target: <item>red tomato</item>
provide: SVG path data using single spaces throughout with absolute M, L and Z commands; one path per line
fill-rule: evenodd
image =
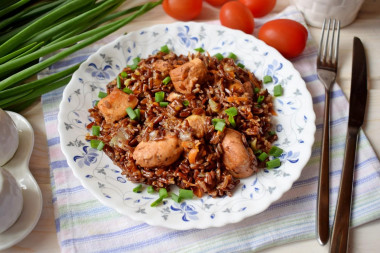
M 276 3 L 276 0 L 238 0 L 242 3 L 249 8 L 255 18 L 263 17 L 272 11 Z
M 258 38 L 262 40 L 267 44 L 273 47 L 279 51 L 285 58 L 292 58 L 297 56 L 302 53 L 306 45 L 308 34 L 307 29 L 301 24 L 295 21 L 287 19 L 276 19 L 278 20 L 273 20 L 266 23 L 262 26 L 258 34 Z
M 237 29 L 249 34 L 253 33 L 254 27 L 254 19 L 249 9 L 241 3 L 237 1 L 232 1 L 224 4 L 221 8 L 219 15 L 220 20 L 222 25 L 233 29 Z
M 214 6 L 220 6 L 224 4 L 224 3 L 228 1 L 229 0 L 205 0 L 205 1 Z
M 197 17 L 200 13 L 202 9 L 202 0 L 164 0 L 162 4 L 164 11 L 170 16 L 176 19 L 184 21 L 188 21 L 193 19 Z

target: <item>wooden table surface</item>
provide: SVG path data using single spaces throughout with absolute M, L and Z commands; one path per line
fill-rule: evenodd
M 367 54 L 369 91 L 366 118 L 363 128 L 378 155 L 380 154 L 380 134 L 378 134 L 380 123 L 380 48 L 380 0 L 366 0 L 354 23 L 342 29 L 339 55 L 339 68 L 337 80 L 347 97 L 349 97 L 351 80 L 352 48 L 352 38 L 357 35 L 364 43 Z M 50 182 L 48 149 L 41 102 L 37 102 L 22 113 L 29 121 L 33 127 L 35 134 L 35 144 L 30 163 L 30 168 L 41 189 L 43 196 L 43 210 L 39 221 L 32 233 L 19 243 L 13 247 L 3 252 L 59 252 L 60 250 L 55 227 L 54 214 L 52 200 L 52 191 Z M 380 220 L 378 220 L 351 230 L 350 244 L 351 252 L 379 252 L 380 244 L 379 236 L 380 226 Z M 128 32 L 159 23 L 170 23 L 175 21 L 164 13 L 160 5 L 149 13 L 144 15 L 122 29 L 118 33 Z M 316 240 L 308 240 L 269 249 L 263 252 L 328 252 L 328 246 L 323 247 L 318 244 Z M 218 9 L 205 4 L 200 16 L 196 21 L 204 21 L 218 19 Z M 289 0 L 278 0 L 274 11 L 279 12 L 289 5 Z M 319 41 L 321 29 L 310 27 L 311 33 L 315 41 Z M 132 5 L 139 1 L 126 1 Z

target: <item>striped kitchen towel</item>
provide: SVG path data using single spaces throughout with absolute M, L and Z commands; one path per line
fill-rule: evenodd
M 301 74 L 313 98 L 317 129 L 311 158 L 300 177 L 289 191 L 279 200 L 271 205 L 266 211 L 237 223 L 218 228 L 178 231 L 159 227 L 155 227 L 130 219 L 103 205 L 82 186 L 69 167 L 61 150 L 57 124 L 58 107 L 61 100 L 63 88 L 42 96 L 43 109 L 49 148 L 52 189 L 58 239 L 63 252 L 236 252 L 257 251 L 270 247 L 301 240 L 316 238 L 315 227 L 317 188 L 321 146 L 322 122 L 324 103 L 324 90 L 316 75 L 316 63 L 317 46 L 310 37 L 308 43 L 302 55 L 292 61 L 295 67 Z M 353 202 L 352 225 L 356 226 L 380 218 L 380 164 L 366 136 L 361 131 L 356 164 Z M 347 126 L 348 102 L 338 84 L 334 86 L 331 104 L 332 108 L 331 119 L 331 174 L 330 223 L 332 223 L 341 172 Z M 41 76 L 52 74 L 85 59 L 101 45 L 96 44 L 79 52 L 49 68 Z M 289 18 L 304 23 L 303 16 L 291 5 L 282 12 L 269 18 Z M 265 22 L 267 19 L 256 19 L 256 30 Z

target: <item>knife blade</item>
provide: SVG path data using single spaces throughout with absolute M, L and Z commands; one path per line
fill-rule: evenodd
M 344 159 L 336 210 L 334 220 L 330 250 L 331 253 L 338 253 L 347 252 L 348 246 L 348 239 L 351 211 L 352 195 L 356 150 L 358 135 L 360 128 L 364 122 L 364 118 L 367 98 L 367 74 L 366 59 L 364 47 L 360 39 L 354 36 L 353 45 L 353 51 L 352 72 L 348 127 Z
M 364 47 L 360 39 L 354 36 L 354 41 L 353 45 L 354 49 L 352 69 L 351 92 L 350 100 L 349 119 L 349 126 L 355 127 L 360 127 L 363 123 L 364 119 L 367 96 L 367 74 L 366 59 Z

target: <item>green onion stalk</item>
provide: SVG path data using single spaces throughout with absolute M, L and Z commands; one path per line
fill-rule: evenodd
M 9 1 L 0 12 L 0 17 L 6 13 L 6 17 L 13 14 L 10 18 L 0 19 L 0 108 L 18 111 L 23 109 L 31 104 L 43 94 L 49 92 L 65 85 L 70 81 L 71 75 L 78 69 L 79 64 L 57 73 L 35 81 L 24 83 L 26 79 L 30 78 L 44 69 L 77 51 L 109 35 L 160 4 L 162 0 L 149 2 L 123 11 L 114 12 L 125 0 L 111 0 L 98 2 L 94 0 L 62 0 L 32 4 L 27 0 Z M 61 51 L 39 63 L 38 58 L 54 53 L 61 49 Z M 111 21 L 117 18 L 119 20 Z

